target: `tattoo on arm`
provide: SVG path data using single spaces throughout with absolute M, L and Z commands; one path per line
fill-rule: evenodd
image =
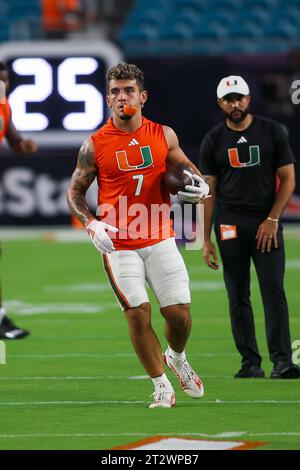
M 93 146 L 89 138 L 81 146 L 78 156 L 77 166 L 72 176 L 67 195 L 67 202 L 73 216 L 80 220 L 83 225 L 86 225 L 93 216 L 88 207 L 85 196 L 88 189 L 94 180 L 97 174 L 97 168 L 94 156 Z

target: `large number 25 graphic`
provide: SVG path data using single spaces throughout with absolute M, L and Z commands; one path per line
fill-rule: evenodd
M 77 83 L 77 75 L 91 75 L 98 67 L 98 63 L 93 57 L 84 57 L 78 58 L 74 57 L 65 59 L 58 67 L 57 72 L 57 90 L 59 95 L 67 102 L 84 102 L 84 112 L 77 112 L 67 113 L 63 119 L 62 126 L 67 130 L 91 130 L 97 127 L 99 123 L 103 120 L 104 99 L 102 95 L 92 84 L 84 83 Z M 12 64 L 13 71 L 21 76 L 34 76 L 34 84 L 26 84 L 20 85 L 9 95 L 9 101 L 13 110 L 13 117 L 14 123 L 19 130 L 26 131 L 41 131 L 47 129 L 49 123 L 49 119 L 44 113 L 38 112 L 27 112 L 27 103 L 42 102 L 52 94 L 54 90 L 53 70 L 50 64 L 45 59 L 39 58 L 21 58 L 15 60 Z
M 239 157 L 238 150 L 239 149 L 235 148 L 228 149 L 228 153 L 229 157 L 230 165 L 235 168 L 241 168 L 259 165 L 260 163 L 260 155 L 259 146 L 255 145 L 257 146 L 250 146 L 249 149 L 249 161 L 244 163 L 239 161 Z

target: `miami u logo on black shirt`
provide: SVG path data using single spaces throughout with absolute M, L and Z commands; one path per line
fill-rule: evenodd
M 237 148 L 232 148 L 228 149 L 228 153 L 230 165 L 235 168 L 241 168 L 255 166 L 260 164 L 260 152 L 259 147 L 260 146 L 257 145 L 253 146 L 249 146 L 249 157 L 250 157 L 248 162 L 240 162 L 239 157 L 239 153 Z

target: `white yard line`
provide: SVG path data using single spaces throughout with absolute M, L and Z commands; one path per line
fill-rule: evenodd
M 84 437 L 88 438 L 93 437 L 151 437 L 156 434 L 144 433 L 62 433 L 58 434 L 50 433 L 35 433 L 31 434 L 0 434 L 0 439 L 5 438 L 64 438 L 69 437 L 71 438 L 76 437 L 80 438 Z M 209 438 L 220 438 L 220 439 L 236 437 L 255 437 L 260 436 L 260 437 L 283 436 L 300 436 L 300 432 L 288 432 L 262 433 L 256 432 L 235 431 L 230 432 L 226 432 L 217 434 L 195 433 L 185 432 L 186 433 L 169 432 L 165 433 L 163 432 L 159 432 L 159 436 L 184 436 L 188 437 L 191 436 Z
M 120 433 L 116 434 L 108 433 L 85 433 L 63 434 L 46 434 L 35 434 L 0 434 L 0 438 L 8 438 L 41 437 L 47 437 L 45 438 L 54 437 L 140 437 L 150 437 L 154 434 L 142 433 Z M 166 436 L 192 436 L 207 437 L 216 438 L 233 437 L 237 437 L 247 434 L 243 432 L 238 432 L 217 434 L 191 433 L 161 433 L 160 431 L 159 435 Z
M 57 242 L 89 242 L 89 238 L 86 234 L 84 230 L 79 230 L 66 226 L 60 226 L 38 227 L 33 228 L 29 227 L 20 229 L 17 225 L 16 227 L 1 227 L 1 240 L 22 240 L 26 239 L 31 240 L 49 240 Z M 298 239 L 300 236 L 300 225 L 296 223 L 294 224 L 284 224 L 284 234 L 286 239 Z
M 89 238 L 84 230 L 78 230 L 66 227 L 52 227 L 30 228 L 26 228 L 20 229 L 20 227 L 10 227 L 8 228 L 1 228 L 1 240 L 5 241 L 10 240 L 10 241 L 27 240 L 44 240 L 54 242 L 90 242 Z
M 108 380 L 120 379 L 125 380 L 123 379 L 132 380 L 147 380 L 150 378 L 147 376 L 136 376 L 132 377 L 124 376 L 60 376 L 62 377 L 56 376 L 32 376 L 34 377 L 26 376 L 21 376 L 19 377 L 0 377 L 0 381 L 33 381 L 31 380 L 38 381 L 55 381 L 86 380 L 103 380 L 110 379 Z
M 133 353 L 108 354 L 102 353 L 69 353 L 65 354 L 7 354 L 11 358 L 15 358 L 22 359 L 20 358 L 31 359 L 46 359 L 74 358 L 78 357 L 89 358 L 96 358 L 119 357 L 134 358 L 137 356 Z M 220 355 L 221 357 L 221 352 Z
M 116 308 L 116 302 L 102 302 L 101 304 L 87 303 L 75 303 L 77 302 L 69 303 L 64 302 L 54 303 L 41 303 L 33 304 L 14 299 L 15 300 L 7 300 L 4 305 L 8 310 L 20 315 L 30 315 L 53 314 L 78 314 L 80 315 L 105 313 L 107 311 Z
M 112 353 L 114 354 L 108 353 L 67 353 L 63 354 L 9 354 L 9 358 L 40 359 L 66 358 L 82 357 L 85 358 L 122 357 L 130 358 L 130 357 L 134 358 L 137 356 L 133 353 Z M 225 353 L 219 352 L 221 353 L 194 353 L 189 356 L 194 357 L 206 357 L 204 358 L 213 357 L 235 357 L 237 353 Z
M 145 375 L 139 376 L 47 376 L 30 376 L 0 377 L 0 381 L 54 381 L 87 380 L 145 380 L 149 380 L 149 377 Z M 201 374 L 201 378 L 206 379 L 232 379 L 232 376 L 207 376 Z
M 137 404 L 145 404 L 149 401 L 133 400 L 105 400 L 83 401 L 70 400 L 68 401 L 33 401 L 11 402 L 0 402 L 0 406 L 27 406 L 64 405 L 90 405 L 117 404 L 115 405 L 124 404 L 134 405 Z M 207 404 L 226 405 L 234 405 L 273 404 L 300 404 L 300 400 L 221 400 L 217 399 L 215 400 L 203 400 L 198 403 L 203 405 Z M 193 404 L 193 401 L 181 400 L 176 402 L 179 404 Z
M 0 402 L 0 406 L 36 406 L 55 405 L 53 406 L 60 405 L 84 405 L 107 404 L 142 404 L 149 403 L 144 401 L 116 400 L 106 400 L 84 401 L 74 401 L 68 400 L 70 401 L 38 401 L 32 402 L 34 401 L 22 402 Z

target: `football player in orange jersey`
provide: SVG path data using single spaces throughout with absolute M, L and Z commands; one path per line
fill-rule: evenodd
M 161 312 L 165 320 L 165 335 L 168 342 L 168 348 L 164 355 L 164 361 L 177 377 L 183 390 L 192 398 L 201 398 L 204 393 L 202 381 L 186 360 L 185 349 L 191 328 L 189 279 L 184 262 L 176 246 L 174 235 L 169 219 L 152 224 L 151 208 L 156 205 L 170 205 L 169 195 L 161 184 L 166 166 L 181 162 L 189 165 L 195 172 L 193 177 L 199 186 L 189 186 L 178 197 L 189 202 L 197 202 L 208 195 L 209 189 L 196 168 L 180 148 L 176 134 L 170 127 L 158 124 L 143 117 L 142 110 L 148 96 L 144 86 L 143 72 L 133 64 L 120 63 L 108 71 L 107 105 L 112 111 L 112 116 L 105 125 L 84 142 L 79 152 L 78 161 L 68 192 L 68 203 L 72 214 L 82 222 L 90 236 L 93 243 L 102 256 L 103 266 L 115 295 L 127 319 L 131 341 L 138 357 L 153 382 L 155 390 L 150 408 L 162 407 L 169 408 L 175 404 L 175 394 L 172 386 L 165 374 L 160 343 L 151 325 L 151 308 L 145 285 L 147 280 L 159 303 Z M 96 220 L 88 208 L 85 196 L 87 190 L 96 177 L 99 185 L 98 212 L 105 204 L 105 211 L 115 216 Z M 145 209 L 148 215 L 141 221 L 142 230 L 140 236 L 133 236 L 132 213 L 135 204 Z M 125 219 L 121 206 L 125 196 L 128 209 Z
M 28 154 L 35 153 L 37 149 L 36 143 L 30 139 L 24 139 L 15 128 L 11 118 L 11 111 L 6 96 L 6 91 L 9 85 L 9 81 L 8 72 L 4 64 L 0 61 L 0 145 L 3 138 L 5 138 L 15 153 Z M 5 309 L 2 306 L 2 302 L 1 281 L 0 284 L 0 339 L 19 339 L 29 335 L 28 331 L 17 327 L 6 315 Z M 1 244 L 0 246 L 0 254 L 1 252 Z
M 3 138 L 7 138 L 6 139 L 13 151 L 17 154 L 31 154 L 36 153 L 37 149 L 37 144 L 31 139 L 27 139 L 23 138 L 21 134 L 17 130 L 14 125 L 11 118 L 11 112 L 10 107 L 7 100 L 5 96 L 0 97 L 0 145 Z M 0 84 L 2 81 L 2 89 L 7 90 L 9 86 L 9 78 L 7 69 L 4 63 L 0 62 Z

